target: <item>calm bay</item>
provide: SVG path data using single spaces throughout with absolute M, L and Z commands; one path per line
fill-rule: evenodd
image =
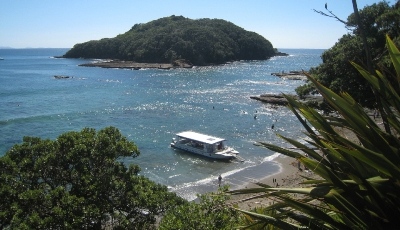
M 66 131 L 79 131 L 85 127 L 99 129 L 109 126 L 117 127 L 125 136 L 139 147 L 141 155 L 133 159 L 124 159 L 124 162 L 138 164 L 142 169 L 141 174 L 157 182 L 168 186 L 172 190 L 188 200 L 195 199 L 197 193 L 216 190 L 218 186 L 217 176 L 222 174 L 224 183 L 234 188 L 248 182 L 255 181 L 269 174 L 279 171 L 279 166 L 272 160 L 279 155 L 253 144 L 259 141 L 285 146 L 284 142 L 276 136 L 276 132 L 295 139 L 303 138 L 302 127 L 292 113 L 285 107 L 272 107 L 249 98 L 266 93 L 294 93 L 295 88 L 305 82 L 300 80 L 285 80 L 272 75 L 270 73 L 293 70 L 307 70 L 321 63 L 321 55 L 324 50 L 310 49 L 279 49 L 291 55 L 286 57 L 276 57 L 263 61 L 241 61 L 218 66 L 196 67 L 189 69 L 145 69 L 137 70 L 93 68 L 77 66 L 95 60 L 52 58 L 65 53 L 69 49 L 0 49 L 0 76 L 0 157 L 15 144 L 21 143 L 23 136 L 34 136 L 53 139 Z M 239 151 L 245 162 L 220 162 L 201 158 L 180 152 L 170 148 L 170 142 L 176 132 L 191 130 L 228 139 L 227 144 Z M 54 79 L 55 75 L 71 76 L 66 79 Z M 273 123 L 275 128 L 271 129 Z

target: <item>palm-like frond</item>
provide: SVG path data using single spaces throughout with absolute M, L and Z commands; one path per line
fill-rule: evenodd
M 256 220 L 257 226 L 265 226 L 269 224 L 281 228 L 338 229 L 358 229 L 375 228 L 380 229 L 400 225 L 400 122 L 399 118 L 400 110 L 400 95 L 395 89 L 400 87 L 400 53 L 388 36 L 387 45 L 398 78 L 389 80 L 381 72 L 370 73 L 357 64 L 351 63 L 370 84 L 382 102 L 382 110 L 387 118 L 390 132 L 382 130 L 360 105 L 355 102 L 350 95 L 346 93 L 336 94 L 322 85 L 311 76 L 307 76 L 327 102 L 339 115 L 338 117 L 330 116 L 323 116 L 314 109 L 307 106 L 286 95 L 290 109 L 295 114 L 306 130 L 307 144 L 301 143 L 295 140 L 278 135 L 301 152 L 288 149 L 262 142 L 258 145 L 297 159 L 321 178 L 319 179 L 306 178 L 305 188 L 274 188 L 260 183 L 260 188 L 232 191 L 231 194 L 254 193 L 263 194 L 258 197 L 273 197 L 280 201 L 264 210 L 274 210 L 271 215 L 242 211 L 247 216 Z M 337 132 L 337 128 L 348 129 L 358 137 L 356 141 L 343 137 Z M 302 198 L 292 198 L 289 193 L 302 194 Z

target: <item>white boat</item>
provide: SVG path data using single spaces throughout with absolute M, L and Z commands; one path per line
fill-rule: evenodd
M 239 152 L 230 147 L 225 146 L 225 139 L 211 136 L 191 131 L 186 131 L 176 134 L 176 138 L 173 138 L 171 145 L 172 147 L 203 156 L 216 159 L 227 160 L 240 157 L 236 156 L 240 153 Z

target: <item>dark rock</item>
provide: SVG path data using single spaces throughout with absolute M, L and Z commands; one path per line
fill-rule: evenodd
M 289 54 L 281 52 L 276 52 L 274 56 L 289 56 Z
M 287 105 L 288 102 L 287 102 L 286 98 L 283 97 L 283 95 L 269 94 L 262 94 L 264 95 L 256 96 L 252 96 L 249 98 L 253 99 L 258 100 L 262 102 L 271 104 L 276 105 L 283 105 L 281 106 Z
M 281 94 L 263 94 L 259 96 L 250 96 L 250 98 L 256 100 L 266 103 L 279 106 L 285 106 L 289 103 L 288 102 L 285 97 Z M 296 95 L 289 95 L 292 97 L 297 100 L 301 101 L 309 106 L 316 108 L 320 108 L 322 103 L 323 103 L 323 97 L 318 95 L 316 96 L 307 96 L 303 98 L 300 98 Z
M 92 67 L 111 68 L 116 68 L 129 69 L 138 70 L 142 68 L 156 68 L 161 69 L 180 68 L 192 68 L 193 66 L 190 62 L 186 62 L 183 60 L 179 61 L 178 59 L 175 64 L 163 63 L 141 63 L 130 61 L 125 61 L 114 60 L 110 61 L 96 62 L 82 64 L 78 66 Z
M 73 77 L 62 75 L 55 75 L 54 78 L 57 79 L 66 79 L 71 78 Z

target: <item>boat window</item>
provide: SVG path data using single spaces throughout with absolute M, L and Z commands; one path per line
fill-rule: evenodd
M 207 151 L 208 153 L 212 153 L 214 149 L 214 146 L 212 145 L 207 145 L 206 148 L 207 146 Z

